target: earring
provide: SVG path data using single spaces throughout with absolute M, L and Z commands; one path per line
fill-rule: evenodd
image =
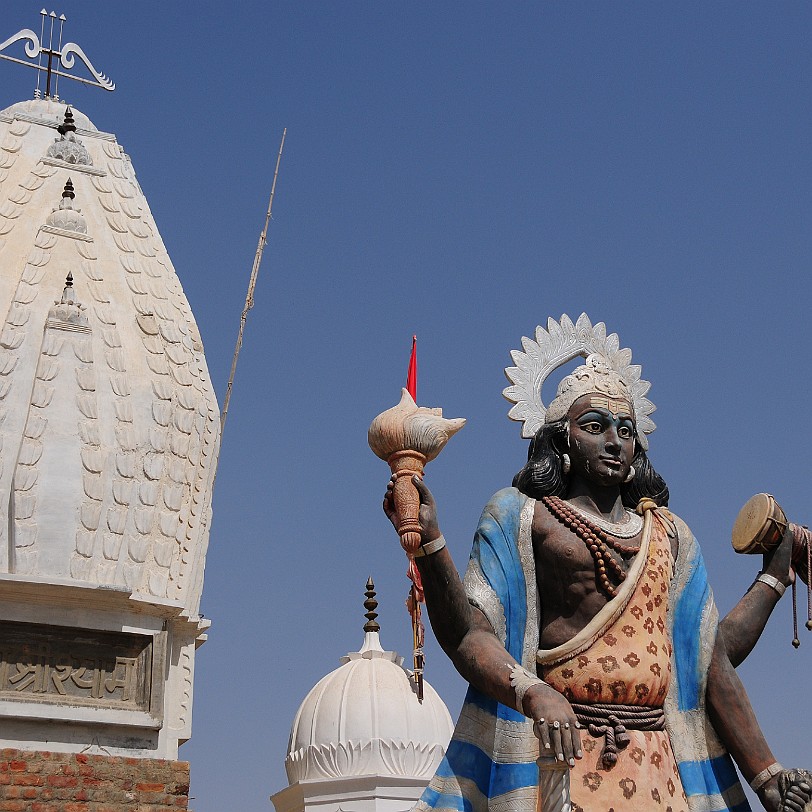
M 635 476 L 636 472 L 633 466 L 631 466 L 627 475 L 624 481 L 624 483 L 628 483 L 632 481 Z
M 562 471 L 565 478 L 569 474 L 571 463 L 569 455 L 565 453 L 561 456 L 562 466 Z

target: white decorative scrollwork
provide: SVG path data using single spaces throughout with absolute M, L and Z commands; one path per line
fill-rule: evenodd
M 70 70 L 74 64 L 74 54 L 80 58 L 87 68 L 97 81 L 98 86 L 109 91 L 115 90 L 115 84 L 104 74 L 98 71 L 92 64 L 80 46 L 72 42 L 64 45 L 61 52 L 60 62 L 66 69 Z
M 0 52 L 21 41 L 25 41 L 25 53 L 29 58 L 34 59 L 44 52 L 58 56 L 61 65 L 67 70 L 72 69 L 75 63 L 75 56 L 78 56 L 95 80 L 93 81 L 56 70 L 51 67 L 29 62 L 0 53 L 1 58 L 43 71 L 74 80 L 110 91 L 115 90 L 115 85 L 107 76 L 96 69 L 80 46 L 72 42 L 67 43 L 58 50 L 54 50 L 52 40 L 47 49 L 43 46 L 38 35 L 32 29 L 22 29 L 0 44 Z
M 22 40 L 27 40 L 25 47 L 26 55 L 31 58 L 35 58 L 39 55 L 41 48 L 39 39 L 36 33 L 29 29 L 22 29 L 0 44 L 0 52 L 4 50 L 9 46 Z

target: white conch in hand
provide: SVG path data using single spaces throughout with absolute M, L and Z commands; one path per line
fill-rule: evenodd
M 427 461 L 433 460 L 445 446 L 451 436 L 461 429 L 466 423 L 465 418 L 446 419 L 442 417 L 442 408 L 418 407 L 405 387 L 399 404 L 377 416 L 370 426 L 368 433 L 368 442 L 374 453 L 383 460 L 388 460 L 393 453 L 405 450 L 412 450 L 424 455 Z

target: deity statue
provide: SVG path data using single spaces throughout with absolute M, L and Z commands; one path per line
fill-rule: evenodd
M 734 769 L 734 760 L 768 812 L 801 812 L 812 797 L 812 777 L 803 770 L 785 770 L 775 761 L 735 669 L 755 644 L 791 577 L 792 533 L 764 557 L 762 572 L 730 615 L 719 621 L 699 547 L 686 524 L 668 509 L 669 490 L 646 456 L 654 406 L 645 396 L 649 386 L 617 339 L 583 315 L 574 323 L 566 316 L 522 342 L 524 350 L 514 352 L 507 396 L 530 444 L 527 463 L 508 487 L 494 495 L 482 512 L 465 578 L 459 578 L 440 531 L 434 498 L 418 476 L 413 479 L 419 494 L 420 547 L 414 555 L 435 637 L 470 687 L 445 758 L 415 809 L 532 812 L 540 808 L 537 758 L 546 754 L 568 772 L 572 811 L 637 810 L 740 812 L 750 809 Z M 541 385 L 553 370 L 580 357 L 586 361 L 562 380 L 548 408 L 541 401 Z M 390 482 L 383 509 L 397 527 L 398 518 Z

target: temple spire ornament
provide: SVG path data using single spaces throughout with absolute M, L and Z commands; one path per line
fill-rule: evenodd
M 96 69 L 79 45 L 73 42 L 63 43 L 63 28 L 67 18 L 62 14 L 58 16 L 53 10 L 49 13 L 41 9 L 41 29 L 39 37 L 32 29 L 23 29 L 0 43 L 0 58 L 38 70 L 37 85 L 33 96 L 38 99 L 43 97 L 40 87 L 41 74 L 45 72 L 45 87 L 44 98 L 59 101 L 58 86 L 59 76 L 110 91 L 115 90 L 115 85 L 107 76 Z M 25 42 L 25 53 L 29 60 L 11 56 L 2 52 L 18 42 Z M 67 72 L 74 67 L 76 56 L 83 63 L 92 76 L 93 80 Z M 49 20 L 48 43 L 45 47 L 45 36 L 46 20 Z M 59 24 L 55 42 L 55 30 L 57 19 Z M 66 70 L 59 70 L 59 66 Z
M 71 107 L 68 105 L 65 111 L 63 123 L 57 127 L 57 131 L 63 136 L 70 132 L 76 132 L 76 127 L 74 117 Z
M 46 220 L 46 226 L 59 229 L 64 232 L 73 232 L 77 234 L 87 234 L 87 224 L 80 208 L 74 205 L 76 194 L 72 181 L 69 177 L 65 184 L 59 204 L 53 208 L 51 213 Z
M 372 577 L 370 576 L 367 581 L 366 586 L 364 606 L 366 610 L 365 616 L 367 621 L 363 628 L 364 632 L 380 632 L 380 626 L 377 622 L 378 613 L 375 611 L 378 605 L 376 598 L 376 593 Z

